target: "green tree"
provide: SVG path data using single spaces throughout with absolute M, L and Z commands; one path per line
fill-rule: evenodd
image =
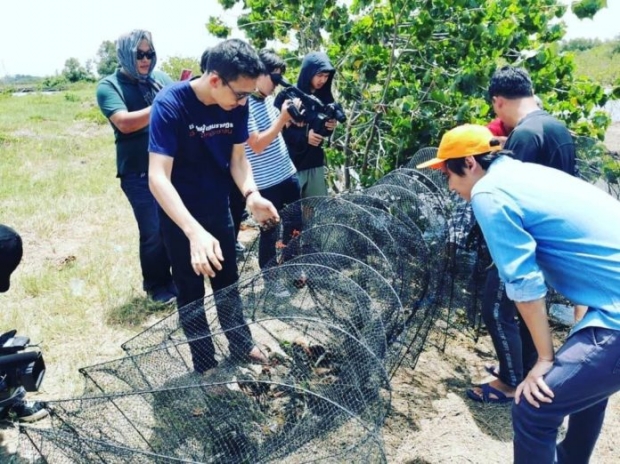
M 600 39 L 577 38 L 561 43 L 561 51 L 583 51 L 591 49 L 599 46 L 603 43 Z
M 100 77 L 104 77 L 114 73 L 118 65 L 118 59 L 114 42 L 106 40 L 102 42 L 97 52 L 97 72 Z
M 180 78 L 181 72 L 185 69 L 190 69 L 194 76 L 200 75 L 200 64 L 198 60 L 194 58 L 184 57 L 170 57 L 169 59 L 161 63 L 161 70 L 170 76 L 174 80 Z
M 86 66 L 82 66 L 77 58 L 70 58 L 65 61 L 65 64 L 62 73 L 66 80 L 73 83 L 80 81 L 94 81 L 94 76 Z
M 590 19 L 601 9 L 607 6 L 607 0 L 576 0 L 571 3 L 571 8 L 573 13 L 580 19 L 586 18 Z
M 556 0 L 356 0 L 347 3 L 334 0 L 243 0 L 244 13 L 238 19 L 238 25 L 256 47 L 263 47 L 270 39 L 293 45 L 294 51 L 286 54 L 292 68 L 309 50 L 324 49 L 338 69 L 336 80 L 337 97 L 344 105 L 348 114 L 347 122 L 339 126 L 328 151 L 331 179 L 336 188 L 351 188 L 355 178 L 366 185 L 403 163 L 421 147 L 438 144 L 441 134 L 447 129 L 464 122 L 487 122 L 492 116 L 486 92 L 490 76 L 497 67 L 506 63 L 525 66 L 531 73 L 537 93 L 544 100 L 546 109 L 563 119 L 578 134 L 602 138 L 610 119 L 596 108 L 605 104 L 608 98 L 601 86 L 573 75 L 574 65 L 572 55 L 562 51 L 559 42 L 565 32 L 564 24 L 558 21 L 567 9 Z M 232 0 L 219 0 L 225 10 L 233 6 Z

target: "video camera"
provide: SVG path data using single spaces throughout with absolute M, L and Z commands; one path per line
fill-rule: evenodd
M 29 338 L 24 336 L 16 336 L 16 330 L 12 330 L 0 335 L 0 386 L 0 397 L 4 396 L 3 393 L 9 392 L 18 387 L 22 387 L 28 392 L 38 391 L 40 385 L 43 379 L 45 371 L 45 363 L 41 351 L 37 349 L 33 350 L 23 351 L 27 348 L 31 348 Z
M 305 93 L 284 79 L 281 74 L 275 73 L 270 75 L 272 81 L 277 85 L 281 85 L 285 88 L 278 93 L 273 104 L 280 110 L 285 99 L 292 100 L 296 98 L 300 100 L 301 104 L 299 108 L 293 105 L 288 105 L 287 110 L 295 122 L 300 123 L 307 123 L 314 132 L 322 136 L 326 136 L 330 135 L 330 130 L 326 128 L 325 122 L 331 119 L 334 119 L 343 124 L 346 120 L 346 116 L 342 107 L 339 103 L 332 102 L 328 104 L 324 104 L 317 97 Z

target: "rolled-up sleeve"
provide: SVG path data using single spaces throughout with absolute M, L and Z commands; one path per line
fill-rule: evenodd
M 536 261 L 536 243 L 534 239 L 524 228 L 522 214 L 517 205 L 503 194 L 497 193 L 479 192 L 472 197 L 472 207 L 500 276 L 505 283 L 507 295 L 511 300 L 519 302 L 531 301 L 545 297 L 547 290 L 544 277 Z

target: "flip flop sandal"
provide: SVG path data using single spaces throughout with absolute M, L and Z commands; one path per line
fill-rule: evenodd
M 515 399 L 512 397 L 508 397 L 502 392 L 486 383 L 478 386 L 482 389 L 482 396 L 478 395 L 473 389 L 468 389 L 466 392 L 467 396 L 474 401 L 483 403 L 496 404 L 501 404 L 510 403 Z M 494 395 L 493 397 L 490 395 Z

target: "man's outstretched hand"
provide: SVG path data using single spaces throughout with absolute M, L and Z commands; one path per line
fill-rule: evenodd
M 262 197 L 259 192 L 255 192 L 247 197 L 246 202 L 248 208 L 253 217 L 259 224 L 262 230 L 268 230 L 276 226 L 280 221 L 280 217 L 275 207 L 270 201 Z

